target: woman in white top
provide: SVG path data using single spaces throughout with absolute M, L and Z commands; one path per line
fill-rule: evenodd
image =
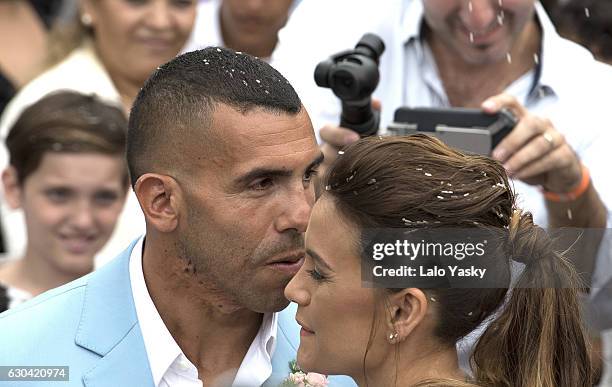
M 23 88 L 6 108 L 0 121 L 0 134 L 4 139 L 9 128 L 24 109 L 52 91 L 68 89 L 87 94 L 95 94 L 108 101 L 121 104 L 127 113 L 139 89 L 152 71 L 178 54 L 188 38 L 193 26 L 196 10 L 196 0 L 80 0 L 80 16 L 74 26 L 55 32 L 58 36 L 52 41 L 58 44 L 51 46 L 54 57 L 63 59 Z M 119 253 L 134 239 L 144 233 L 144 220 L 134 195 L 130 194 L 116 232 L 100 255 L 106 261 Z M 13 212 L 5 206 L 1 209 L 9 256 L 20 254 L 25 246 L 25 228 L 19 212 Z M 0 166 L 6 165 L 6 154 L 0 151 Z

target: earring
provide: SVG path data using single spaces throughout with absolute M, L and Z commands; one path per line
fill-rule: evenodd
M 398 342 L 397 341 L 399 334 L 396 332 L 390 334 L 389 333 L 388 340 L 390 344 L 394 344 Z
M 82 24 L 87 27 L 90 27 L 92 23 L 92 20 L 91 16 L 87 13 L 83 13 L 80 18 Z

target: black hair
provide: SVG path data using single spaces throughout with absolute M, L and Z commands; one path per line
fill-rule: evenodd
M 282 113 L 296 116 L 301 110 L 301 102 L 295 90 L 281 74 L 267 63 L 250 55 L 219 47 L 210 47 L 181 55 L 160 67 L 152 74 L 138 94 L 130 113 L 127 147 L 127 157 L 132 186 L 142 174 L 159 169 L 163 170 L 177 161 L 171 158 L 182 151 L 179 146 L 196 141 L 210 139 L 207 134 L 212 122 L 211 118 L 217 104 L 224 104 L 244 113 L 256 108 L 262 108 L 272 113 Z

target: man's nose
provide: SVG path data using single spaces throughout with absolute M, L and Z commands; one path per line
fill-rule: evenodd
M 300 186 L 291 190 L 286 202 L 285 201 L 283 211 L 276 221 L 277 232 L 281 233 L 292 229 L 300 233 L 305 233 L 308 223 L 311 211 L 315 201 L 313 187 L 309 186 L 306 187 Z
M 461 18 L 468 29 L 472 32 L 479 32 L 487 30 L 491 25 L 497 21 L 497 16 L 500 11 L 497 0 L 468 0 L 462 8 L 461 13 Z

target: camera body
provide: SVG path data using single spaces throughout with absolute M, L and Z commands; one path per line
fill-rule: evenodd
M 357 44 L 353 50 L 343 51 L 318 64 L 315 70 L 314 76 L 316 84 L 321 87 L 331 88 L 334 93 L 342 101 L 342 110 L 340 126 L 352 129 L 364 137 L 377 133 L 380 121 L 379 112 L 372 109 L 371 102 L 371 95 L 377 87 L 380 77 L 378 67 L 380 55 L 384 52 L 385 47 L 383 41 L 374 34 L 365 34 Z
M 484 155 L 490 155 L 492 151 L 497 145 L 517 124 L 517 119 L 511 111 L 504 109 L 495 114 L 487 114 L 477 109 L 453 108 L 448 109 L 420 108 L 413 109 L 405 107 L 401 107 L 395 111 L 393 123 L 388 126 L 389 135 L 409 135 L 419 133 L 427 134 L 438 138 L 448 145 L 458 149 L 472 153 Z
M 341 101 L 342 107 L 340 126 L 351 129 L 364 137 L 377 134 L 380 123 L 380 114 L 371 107 L 371 96 L 378 85 L 380 78 L 378 66 L 380 57 L 385 49 L 384 42 L 374 34 L 368 33 L 363 36 L 354 49 L 340 52 L 317 64 L 314 75 L 316 84 L 321 87 L 330 88 Z M 409 135 L 419 133 L 429 134 L 440 139 L 448 145 L 468 152 L 486 155 L 490 155 L 495 146 L 513 129 L 517 122 L 515 116 L 507 109 L 495 114 L 487 114 L 480 110 L 459 108 L 441 109 L 401 107 L 395 111 L 394 121 L 388 128 L 388 135 Z

